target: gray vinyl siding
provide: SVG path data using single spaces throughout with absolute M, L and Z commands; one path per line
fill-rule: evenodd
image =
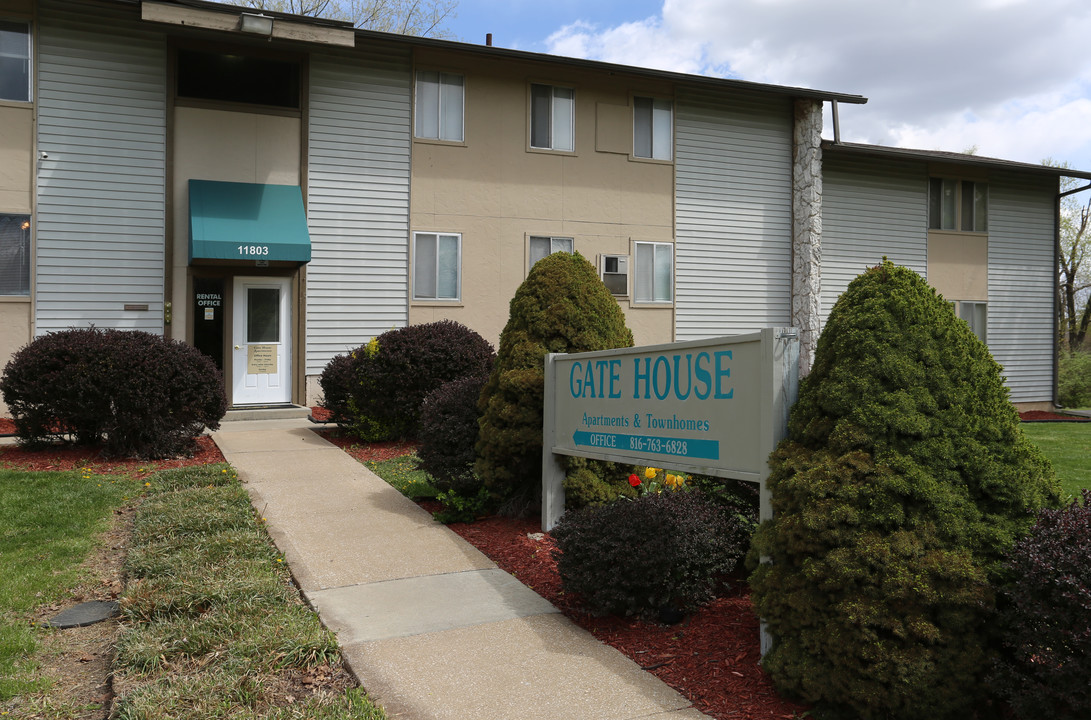
M 790 100 L 740 94 L 725 99 L 693 92 L 679 92 L 676 104 L 676 337 L 679 341 L 749 332 L 790 322 L 791 260 L 792 110 Z
M 92 324 L 102 328 L 133 329 L 162 333 L 163 327 L 164 238 L 165 216 L 166 56 L 164 36 L 130 19 L 134 16 L 101 6 L 88 15 L 63 2 L 42 2 L 39 18 L 37 103 L 39 151 L 49 154 L 38 163 L 37 194 L 35 316 L 36 334 Z M 125 304 L 148 305 L 148 310 L 125 311 Z
M 880 264 L 884 256 L 896 264 L 908 267 L 927 279 L 927 203 L 928 175 L 925 163 L 909 161 L 845 158 L 828 151 L 823 156 L 822 241 L 822 317 L 824 322 L 837 299 L 853 279 L 869 267 Z
M 1050 401 L 1053 396 L 1054 305 L 1055 272 L 1054 259 L 1054 229 L 1057 180 L 1031 180 L 1008 174 L 998 174 L 989 179 L 989 256 L 987 341 L 993 356 L 1003 367 L 1013 402 Z
M 362 58 L 356 55 L 314 57 L 311 62 L 309 122 L 308 215 L 312 244 L 312 260 L 308 267 L 306 373 L 319 374 L 330 359 L 393 327 L 408 323 L 408 235 L 411 129 L 411 76 L 409 55 L 400 49 Z

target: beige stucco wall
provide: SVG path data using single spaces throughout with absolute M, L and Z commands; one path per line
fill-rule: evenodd
M 467 324 L 495 344 L 507 319 L 509 300 L 527 275 L 528 235 L 573 237 L 575 250 L 596 265 L 599 253 L 633 254 L 632 240 L 673 241 L 673 164 L 631 159 L 632 131 L 629 107 L 631 92 L 669 98 L 669 89 L 628 83 L 624 78 L 585 74 L 571 68 L 559 77 L 534 64 L 491 63 L 487 65 L 455 54 L 421 51 L 416 58 L 416 68 L 465 74 L 465 143 L 413 142 L 411 230 L 462 233 L 462 298 L 456 303 L 410 301 L 410 323 L 450 319 Z M 530 81 L 575 88 L 575 153 L 530 150 L 528 118 Z M 638 344 L 673 340 L 673 306 L 639 307 L 624 299 L 619 300 Z
M 6 366 L 13 354 L 29 342 L 31 335 L 31 303 L 27 300 L 18 300 L 0 299 L 0 369 Z M 0 417 L 10 417 L 7 406 L 0 397 Z
M 928 233 L 928 279 L 930 284 L 948 300 L 988 301 L 988 235 L 962 232 L 942 232 L 933 230 Z
M 185 340 L 188 323 L 187 277 L 189 229 L 188 180 L 195 179 L 234 182 L 300 185 L 301 141 L 301 119 L 292 117 L 181 106 L 174 108 L 172 160 L 173 164 L 172 213 L 173 217 L 172 286 L 173 316 L 170 333 L 173 338 Z
M 25 103 L 0 103 L 0 213 L 30 213 L 32 197 L 33 120 L 33 107 Z

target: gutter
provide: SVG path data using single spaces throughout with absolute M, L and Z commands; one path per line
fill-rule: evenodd
M 1055 205 L 1055 227 L 1054 250 L 1055 283 L 1054 296 L 1053 330 L 1054 342 L 1057 343 L 1060 337 L 1059 316 L 1061 299 L 1059 295 L 1059 269 L 1061 253 L 1060 239 L 1061 211 L 1061 200 L 1068 196 L 1091 190 L 1091 182 L 1087 185 L 1063 192 L 1058 192 Z M 1059 347 L 1055 347 L 1053 362 L 1053 374 L 1052 403 L 1055 408 L 1063 408 L 1058 400 L 1059 382 Z

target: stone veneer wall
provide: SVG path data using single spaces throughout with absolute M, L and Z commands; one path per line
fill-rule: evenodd
M 793 167 L 793 184 L 792 323 L 800 332 L 800 377 L 806 376 L 810 371 L 821 326 L 821 208 L 822 188 L 821 165 L 822 101 L 814 100 L 796 100 L 794 108 Z

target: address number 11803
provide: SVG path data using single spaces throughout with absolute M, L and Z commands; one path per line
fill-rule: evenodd
M 269 247 L 261 245 L 238 245 L 238 251 L 240 255 L 249 256 L 269 256 Z

